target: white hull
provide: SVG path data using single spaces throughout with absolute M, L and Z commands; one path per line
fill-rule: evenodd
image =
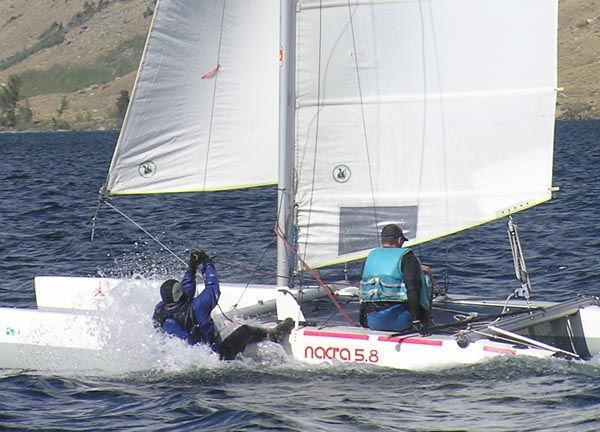
M 434 335 L 426 337 L 389 337 L 389 333 L 378 332 L 356 327 L 333 327 L 320 330 L 315 328 L 301 328 L 293 330 L 288 342 L 291 354 L 296 360 L 310 364 L 358 363 L 398 369 L 415 370 L 441 369 L 476 363 L 495 357 L 525 355 L 541 358 L 549 358 L 554 352 L 532 348 L 516 348 L 511 344 L 482 340 L 472 343 L 466 348 L 460 348 L 452 336 Z M 126 366 L 127 356 L 119 351 L 117 341 L 120 331 L 112 326 L 108 327 L 106 321 L 94 315 L 75 313 L 3 308 L 0 314 L 0 368 L 43 370 L 81 370 L 77 362 L 84 358 L 86 367 L 102 370 L 119 364 L 119 371 L 135 369 L 135 365 Z
M 380 332 L 358 327 L 344 326 L 322 328 L 312 327 L 298 327 L 293 330 L 289 340 L 291 352 L 295 359 L 310 364 L 330 363 L 328 364 L 354 363 L 414 371 L 444 369 L 478 363 L 499 356 L 527 356 L 539 358 L 549 358 L 555 356 L 572 359 L 586 359 L 600 354 L 600 307 L 597 299 L 583 298 L 561 303 L 544 302 L 533 306 L 545 308 L 538 315 L 526 313 L 521 317 L 480 325 L 477 332 L 462 331 L 463 343 L 459 343 L 458 332 L 451 334 L 432 334 L 424 337 L 417 334 L 396 336 L 388 332 Z M 483 305 L 487 307 L 495 302 L 461 299 L 455 304 Z M 525 322 L 518 333 L 502 329 L 511 324 L 517 329 L 520 318 Z M 537 338 L 532 338 L 528 333 L 538 333 Z M 464 337 L 472 339 L 465 344 Z M 519 301 L 515 308 L 522 306 Z M 540 330 L 547 329 L 544 335 Z
M 69 365 L 71 360 L 85 356 L 93 356 L 104 348 L 102 327 L 96 317 L 90 315 L 22 309 L 1 308 L 0 315 L 0 366 L 4 368 L 45 370 L 61 368 L 57 365 Z
M 119 370 L 136 370 L 140 363 L 130 362 L 118 340 L 129 337 L 132 330 L 142 333 L 139 337 L 152 337 L 153 331 L 150 319 L 154 305 L 157 301 L 159 281 L 89 278 L 38 277 L 35 281 L 39 310 L 0 308 L 0 368 L 36 369 L 47 370 L 79 368 L 73 363 L 84 357 L 86 367 L 103 370 L 119 364 Z M 512 341 L 504 342 L 487 337 L 472 341 L 464 347 L 460 347 L 454 334 L 435 334 L 425 337 L 414 335 L 391 337 L 390 333 L 373 331 L 359 327 L 337 325 L 324 328 L 300 326 L 293 330 L 289 339 L 289 351 L 296 360 L 310 364 L 327 364 L 354 363 L 408 370 L 442 369 L 481 362 L 497 356 L 527 356 L 546 358 L 556 355 L 559 351 Z M 221 310 L 232 315 L 252 315 L 274 311 L 277 292 L 274 286 L 260 285 L 222 284 Z M 581 308 L 567 320 L 571 335 L 585 345 L 591 356 L 600 353 L 600 306 L 590 305 Z M 323 296 L 323 291 L 308 290 L 304 300 Z M 494 302 L 460 299 L 465 304 L 478 304 L 490 305 Z M 126 321 L 128 317 L 138 317 L 137 329 L 132 329 L 132 322 Z M 216 318 L 222 313 L 218 307 L 214 312 Z M 293 298 L 298 298 L 298 292 L 294 292 Z M 554 304 L 545 302 L 546 308 Z
M 36 277 L 34 281 L 37 305 L 37 309 L 0 308 L 0 368 L 44 370 L 96 370 L 137 371 L 140 364 L 139 359 L 131 359 L 130 346 L 137 344 L 154 335 L 151 318 L 155 304 L 160 300 L 158 294 L 161 280 L 72 277 Z M 213 311 L 213 317 L 218 320 L 224 312 L 229 318 L 251 316 L 274 312 L 276 308 L 276 297 L 278 293 L 274 286 L 264 285 L 230 284 L 221 284 L 221 295 L 218 308 Z M 308 289 L 299 296 L 307 301 L 325 295 L 321 289 Z M 298 291 L 291 290 L 295 299 L 299 297 Z
M 589 350 L 592 355 L 598 355 L 600 352 L 600 307 L 596 306 L 591 306 L 586 308 L 581 309 L 578 314 L 584 334 L 585 339 Z
M 389 333 L 372 331 L 350 327 L 337 327 L 320 330 L 315 328 L 295 329 L 290 336 L 291 352 L 295 359 L 310 364 L 330 363 L 329 364 L 343 363 L 366 364 L 376 366 L 417 371 L 443 369 L 478 363 L 499 356 L 520 356 L 525 355 L 540 358 L 549 358 L 554 354 L 549 351 L 533 348 L 515 348 L 512 344 L 500 343 L 488 340 L 482 340 L 472 343 L 466 348 L 460 348 L 453 336 L 435 335 L 424 337 L 417 336 L 407 337 L 390 337 Z

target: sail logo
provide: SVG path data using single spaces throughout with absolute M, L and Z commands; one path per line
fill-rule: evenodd
M 138 168 L 139 175 L 145 178 L 149 178 L 153 176 L 156 172 L 156 165 L 151 161 L 144 161 Z
M 14 328 L 10 327 L 6 327 L 6 336 L 15 336 L 16 332 Z
M 351 176 L 351 172 L 349 167 L 346 165 L 341 164 L 334 167 L 332 174 L 335 181 L 339 183 L 345 183 L 349 180 Z

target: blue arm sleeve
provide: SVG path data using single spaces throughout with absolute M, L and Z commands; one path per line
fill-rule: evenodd
M 220 288 L 215 268 L 212 263 L 207 263 L 202 269 L 204 274 L 205 286 L 204 290 L 194 299 L 192 305 L 197 323 L 202 326 L 207 321 L 210 319 L 210 314 L 217 304 L 220 296 Z
M 190 300 L 194 298 L 196 290 L 196 277 L 195 272 L 188 270 L 185 273 L 181 282 L 183 286 L 186 297 Z

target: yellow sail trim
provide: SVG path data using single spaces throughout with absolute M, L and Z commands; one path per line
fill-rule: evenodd
M 166 190 L 144 191 L 122 191 L 114 192 L 108 191 L 109 196 L 120 196 L 143 195 L 171 194 L 184 193 L 213 192 L 235 190 L 277 185 L 277 182 L 266 182 L 262 183 L 242 185 L 236 185 L 220 188 L 192 189 L 174 189 Z
M 548 201 L 553 197 L 551 195 L 537 201 L 528 201 L 524 203 L 510 207 L 506 209 L 498 211 L 494 217 L 480 221 L 470 225 L 461 227 L 445 233 L 416 241 L 409 241 L 404 244 L 409 247 L 425 243 L 451 235 L 464 231 L 492 222 L 533 207 Z M 366 258 L 370 250 L 366 250 L 365 252 L 351 258 L 341 259 L 315 265 L 311 264 L 311 268 L 316 269 L 345 263 L 360 260 Z M 558 190 L 556 189 L 551 189 L 551 191 Z

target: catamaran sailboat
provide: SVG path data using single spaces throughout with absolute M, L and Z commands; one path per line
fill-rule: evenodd
M 243 287 L 222 282 L 221 310 L 253 315 L 295 319 L 287 348 L 292 357 L 307 363 L 360 363 L 403 369 L 431 369 L 470 364 L 501 355 L 587 359 L 600 352 L 600 301 L 593 297 L 580 297 L 560 304 L 533 300 L 516 226 L 510 216 L 551 199 L 557 56 L 557 0 L 158 0 L 129 108 L 101 195 L 102 202 L 114 208 L 120 195 L 202 192 L 278 184 L 277 228 L 278 256 L 276 285 Z M 436 239 L 500 218 L 508 219 L 518 284 L 507 300 L 492 300 L 442 293 L 433 300 L 435 325 L 427 335 L 380 332 L 358 327 L 358 286 L 325 283 L 316 276 L 314 269 L 364 258 L 378 243 L 382 225 L 399 223 L 412 246 Z M 35 282 L 38 310 L 1 310 L 0 367 L 35 367 L 38 350 L 59 357 L 69 350 L 103 350 L 107 343 L 100 330 L 94 327 L 95 311 L 112 300 L 111 291 L 123 283 L 135 287 L 136 280 L 38 277 Z M 314 287 L 301 286 L 294 275 L 301 273 L 315 275 Z M 336 319 L 329 321 L 331 304 L 341 309 Z M 244 291 L 244 303 L 229 301 Z

